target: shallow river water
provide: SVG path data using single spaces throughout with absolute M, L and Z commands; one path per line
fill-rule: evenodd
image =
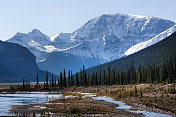
M 0 94 L 0 116 L 13 115 L 8 113 L 12 105 L 22 105 L 38 103 L 47 102 L 51 100 L 53 100 L 59 98 L 65 98 L 60 94 L 53 94 L 46 92 L 31 92 L 29 93 L 10 94 Z M 119 105 L 115 108 L 118 109 L 123 109 L 127 111 L 129 111 L 135 113 L 140 113 L 144 115 L 144 116 L 151 117 L 172 117 L 172 116 L 165 114 L 158 113 L 154 112 L 150 112 L 145 110 L 135 110 L 130 106 L 121 101 L 117 101 L 112 98 L 111 98 L 104 96 L 96 96 L 95 94 L 87 93 L 80 93 L 86 96 L 90 97 L 96 100 L 101 100 L 116 104 Z
M 110 98 L 105 96 L 101 97 L 103 96 L 96 96 L 95 94 L 87 93 L 80 93 L 86 96 L 91 97 L 96 100 L 101 100 L 112 103 L 119 105 L 115 108 L 117 109 L 121 109 L 131 112 L 136 113 L 140 113 L 147 117 L 173 117 L 171 115 L 159 113 L 146 111 L 147 110 L 132 110 L 134 109 L 130 106 L 121 101 L 116 101 L 112 98 Z
M 50 100 L 56 99 L 57 98 L 61 98 L 62 96 L 63 95 L 50 94 L 46 92 L 31 92 L 29 93 L 12 94 L 0 94 L 0 116 L 12 115 L 14 114 L 9 114 L 8 112 L 12 105 L 23 105 L 30 104 L 39 103 L 46 102 Z

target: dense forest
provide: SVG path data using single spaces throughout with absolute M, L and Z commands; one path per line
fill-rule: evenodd
M 46 80 L 45 82 L 40 84 L 39 82 L 39 78 L 38 74 L 36 77 L 36 81 L 35 90 L 43 89 L 45 90 L 58 89 L 62 89 L 68 87 L 77 86 L 75 87 L 84 86 L 86 87 L 89 86 L 112 85 L 124 85 L 131 84 L 150 83 L 174 83 L 176 79 L 176 55 L 174 58 L 170 57 L 169 61 L 159 66 L 155 64 L 150 64 L 150 65 L 146 67 L 142 67 L 140 64 L 137 69 L 134 66 L 134 64 L 132 60 L 127 70 L 113 69 L 109 65 L 108 70 L 106 70 L 101 68 L 97 71 L 91 74 L 87 73 L 87 72 L 84 66 L 80 70 L 80 72 L 77 72 L 74 76 L 70 70 L 67 74 L 65 71 L 61 72 L 59 78 L 54 78 L 53 74 L 50 82 L 48 79 L 48 73 L 46 70 Z M 30 83 L 28 82 L 26 83 L 23 79 L 23 84 L 22 86 L 18 86 L 18 90 L 29 90 L 30 88 Z
M 75 86 L 79 87 L 80 86 L 88 86 L 111 85 L 116 85 L 114 84 L 123 85 L 129 84 L 152 83 L 173 83 L 176 79 L 176 51 L 175 47 L 176 43 L 176 33 L 173 33 L 173 34 L 164 40 L 156 44 L 136 53 L 132 55 L 101 65 L 92 68 L 86 69 L 85 68 L 83 64 L 83 68 L 81 68 L 79 72 L 76 72 L 76 74 L 72 74 L 72 72 L 70 69 L 67 74 L 66 70 L 61 71 L 59 77 L 54 76 L 53 74 L 51 78 L 47 77 L 49 76 L 47 70 L 46 73 L 46 80 L 45 82 L 41 84 L 39 83 L 39 79 L 45 79 L 37 74 L 36 83 L 37 81 L 36 85 L 37 89 L 55 89 Z M 23 80 L 23 84 L 22 86 L 18 86 L 18 89 L 22 89 L 25 90 L 29 89 L 30 85 L 30 83 Z

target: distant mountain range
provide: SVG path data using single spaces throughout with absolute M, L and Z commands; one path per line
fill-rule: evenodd
M 155 17 L 149 17 L 133 15 L 123 14 L 118 13 L 116 14 L 105 14 L 101 16 L 94 18 L 90 20 L 81 27 L 71 33 L 61 33 L 51 38 L 39 31 L 39 30 L 35 29 L 31 32 L 27 34 L 22 33 L 18 33 L 10 39 L 9 38 L 8 42 L 17 43 L 27 48 L 36 56 L 36 60 L 38 65 L 40 69 L 45 70 L 59 74 L 60 71 L 64 69 L 67 71 L 70 69 L 73 70 L 73 73 L 80 70 L 81 66 L 84 64 L 87 68 L 91 67 L 118 59 L 123 56 L 128 49 L 136 44 L 149 40 L 153 38 L 164 31 L 174 26 L 176 24 L 173 22 L 168 20 L 162 19 Z
M 36 63 L 36 59 L 34 55 L 26 48 L 21 46 L 22 45 L 6 42 L 4 42 L 0 41 L 0 82 L 22 82 L 22 80 L 23 78 L 28 81 L 36 81 L 36 77 L 38 72 L 40 82 L 41 81 L 44 81 L 46 72 L 39 70 L 39 69 Z M 51 74 L 49 73 L 50 78 L 51 78 Z

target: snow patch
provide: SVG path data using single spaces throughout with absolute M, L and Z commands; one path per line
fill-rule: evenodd
M 137 44 L 129 48 L 125 53 L 126 57 L 127 56 L 134 53 L 139 51 L 150 46 L 155 44 L 159 42 L 169 36 L 176 31 L 176 25 L 174 25 L 174 26 L 163 32 L 151 39 L 147 41 L 140 43 Z

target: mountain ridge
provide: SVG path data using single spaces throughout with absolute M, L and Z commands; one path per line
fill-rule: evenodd
M 92 19 L 87 22 L 82 26 L 76 30 L 70 33 L 60 33 L 53 38 L 47 36 L 43 34 L 39 35 L 40 36 L 35 35 L 10 39 L 9 42 L 19 43 L 21 45 L 25 45 L 37 58 L 37 62 L 39 66 L 42 70 L 46 70 L 46 67 L 47 62 L 44 62 L 54 51 L 69 53 L 71 58 L 73 56 L 77 57 L 76 61 L 78 60 L 87 67 L 91 67 L 100 64 L 112 61 L 121 57 L 127 49 L 136 44 L 150 39 L 167 29 L 176 24 L 171 21 L 159 18 L 133 15 L 123 14 L 118 13 L 116 14 L 105 14 L 98 17 Z M 48 42 L 41 42 L 36 40 L 37 38 L 41 39 L 43 38 Z M 24 43 L 21 41 L 14 41 L 19 39 L 21 40 L 26 39 L 30 40 Z M 74 64 L 78 67 L 80 64 Z M 70 69 L 74 68 L 70 65 Z M 67 61 L 69 59 L 69 55 L 68 57 Z M 53 64 L 54 62 L 56 60 L 53 60 Z M 88 62 L 87 60 L 92 60 Z M 46 66 L 44 67 L 40 67 L 41 66 Z M 55 65 L 57 66 L 61 64 Z M 64 65 L 63 67 L 62 69 L 64 69 Z M 43 65 L 39 64 L 42 63 Z
M 174 57 L 176 57 L 176 32 L 174 32 L 174 33 L 157 43 L 141 50 L 128 56 L 120 58 L 121 59 L 114 60 L 114 61 L 99 65 L 89 68 L 87 70 L 88 73 L 92 73 L 99 70 L 100 68 L 103 69 L 107 70 L 109 66 L 114 69 L 119 70 L 123 69 L 124 70 L 128 68 L 130 64 L 133 64 L 136 69 L 141 65 L 141 66 L 145 67 L 151 65 L 149 64 L 154 64 L 158 66 L 162 65 L 163 64 L 168 62 L 171 56 L 174 60 Z
M 33 53 L 32 53 L 26 48 L 20 45 L 15 43 L 5 42 L 0 41 L 0 56 L 3 56 L 1 57 L 0 58 L 0 82 L 4 82 L 2 83 L 9 82 L 22 82 L 23 77 L 25 80 L 32 81 L 36 81 L 36 77 L 38 73 L 41 82 L 45 80 L 45 72 L 40 70 L 37 65 L 36 60 L 36 58 Z M 47 73 L 50 75 L 48 76 L 51 76 L 51 73 Z M 50 80 L 51 77 L 49 77 Z

